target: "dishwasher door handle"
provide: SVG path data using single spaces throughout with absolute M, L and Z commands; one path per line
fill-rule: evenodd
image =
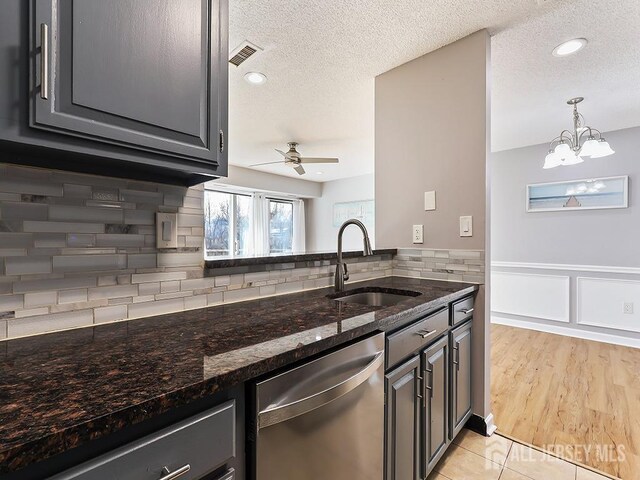
M 380 367 L 383 363 L 384 359 L 384 351 L 381 351 L 376 354 L 371 362 L 367 364 L 364 368 L 345 380 L 335 385 L 308 397 L 282 406 L 264 410 L 258 413 L 258 429 L 263 428 L 283 422 L 321 407 L 339 398 L 355 389 L 369 379 Z

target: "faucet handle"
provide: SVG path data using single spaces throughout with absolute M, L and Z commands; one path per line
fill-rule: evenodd
M 345 262 L 343 265 L 344 270 L 343 277 L 343 278 L 345 281 L 349 280 L 349 275 L 347 265 Z

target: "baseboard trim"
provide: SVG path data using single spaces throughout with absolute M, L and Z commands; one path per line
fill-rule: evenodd
M 472 414 L 467 422 L 466 421 L 465 427 L 471 430 L 484 436 L 491 436 L 497 429 L 494 423 L 494 418 L 491 412 L 487 417 L 483 417 L 475 414 Z
M 566 336 L 605 343 L 635 348 L 640 348 L 640 338 L 631 338 L 623 336 L 570 327 L 559 325 L 551 325 L 534 321 L 515 319 L 506 317 L 492 313 L 491 318 L 491 323 L 525 329 Z

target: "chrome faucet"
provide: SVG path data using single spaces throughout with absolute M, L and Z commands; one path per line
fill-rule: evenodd
M 335 291 L 340 292 L 344 290 L 344 282 L 349 280 L 349 276 L 347 266 L 342 259 L 342 238 L 344 230 L 347 226 L 352 224 L 357 226 L 362 230 L 364 243 L 363 250 L 363 256 L 369 256 L 373 254 L 368 233 L 364 224 L 360 221 L 356 219 L 349 219 L 343 223 L 339 230 L 338 235 L 337 260 L 335 275 Z

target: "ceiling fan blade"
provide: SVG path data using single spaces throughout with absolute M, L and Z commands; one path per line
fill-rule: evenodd
M 249 165 L 249 167 L 253 167 L 266 165 L 277 164 L 282 164 L 287 162 L 285 161 L 275 161 L 273 162 L 268 162 L 255 164 Z
M 286 158 L 286 159 L 291 160 L 293 159 L 289 154 L 281 150 L 277 149 L 275 149 L 276 151 Z
M 302 157 L 299 159 L 301 163 L 323 163 L 327 164 L 332 163 L 339 163 L 339 159 L 337 158 L 316 158 L 306 157 Z
M 304 169 L 301 165 L 296 165 L 294 168 L 295 171 L 300 175 L 302 175 L 306 173 Z

